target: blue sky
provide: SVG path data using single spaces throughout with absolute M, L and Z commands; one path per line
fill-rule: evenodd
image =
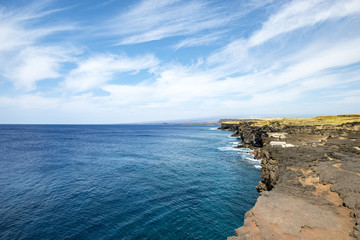
M 182 119 L 227 117 L 308 116 L 331 114 L 360 113 L 360 0 L 296 0 L 292 1 L 258 0 L 184 1 L 180 0 L 106 1 L 84 1 L 52 0 L 40 1 L 0 0 L 0 123 L 125 123 Z

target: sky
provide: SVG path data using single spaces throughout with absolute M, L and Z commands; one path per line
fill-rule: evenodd
M 18 0 L 0 0 L 0 122 L 13 124 L 24 123 L 104 124 L 232 117 L 282 117 L 309 116 L 360 113 L 360 0 L 207 0 L 162 0 L 96 1 L 44 0 L 40 1 Z

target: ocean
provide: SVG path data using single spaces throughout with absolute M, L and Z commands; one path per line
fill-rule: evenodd
M 234 234 L 234 229 L 242 225 L 244 214 L 255 204 L 258 194 L 255 187 L 260 179 L 260 163 L 248 155 L 246 150 L 232 148 L 240 139 L 230 138 L 231 132 L 216 130 L 216 126 L 148 125 L 0 125 L 0 239 L 179 239 L 223 239 Z

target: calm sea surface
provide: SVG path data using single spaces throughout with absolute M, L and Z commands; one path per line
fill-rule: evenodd
M 231 132 L 216 130 L 215 126 L 191 126 L 161 125 L 155 126 L 131 125 L 0 125 L 0 239 L 224 239 L 234 233 L 234 229 L 242 225 L 244 215 L 254 204 L 258 195 L 255 188 L 260 178 L 259 163 L 248 156 L 244 150 L 237 150 L 231 147 L 238 139 L 229 137 Z

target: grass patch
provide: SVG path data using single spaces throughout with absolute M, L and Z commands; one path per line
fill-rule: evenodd
M 312 118 L 268 118 L 241 120 L 236 119 L 224 121 L 223 120 L 222 124 L 239 124 L 244 121 L 248 121 L 252 123 L 253 126 L 261 126 L 268 125 L 270 126 L 276 124 L 281 126 L 288 125 L 299 126 L 303 126 L 307 125 L 310 126 L 333 125 L 340 125 L 346 123 L 356 122 L 360 122 L 360 114 L 351 114 L 347 115 L 338 115 L 324 116 L 320 116 Z
M 308 125 L 312 126 L 323 125 L 340 125 L 346 123 L 356 122 L 360 122 L 360 115 L 355 114 L 353 115 L 321 116 L 320 116 L 313 118 L 286 118 L 273 120 L 269 119 L 259 120 L 261 121 L 256 121 L 252 124 L 255 126 L 273 125 L 275 124 L 286 125 L 301 126 Z

